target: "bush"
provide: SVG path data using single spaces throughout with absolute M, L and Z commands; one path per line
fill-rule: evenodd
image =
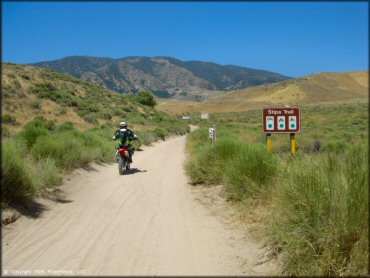
M 16 118 L 14 116 L 7 114 L 3 114 L 2 117 L 2 123 L 9 125 L 15 125 L 16 123 Z
M 226 165 L 230 162 L 231 158 L 235 156 L 241 147 L 241 143 L 237 141 L 230 139 L 223 138 L 219 140 L 213 145 L 209 144 L 199 149 L 195 155 L 195 159 L 191 159 L 186 162 L 185 167 L 186 170 L 191 179 L 192 183 L 197 184 L 197 183 L 218 184 L 222 182 L 224 178 L 224 172 Z
M 153 133 L 149 132 L 138 132 L 136 133 L 139 138 L 140 142 L 145 145 L 149 145 L 153 142 L 155 142 L 155 137 Z
M 31 148 L 35 143 L 38 137 L 47 135 L 48 134 L 47 130 L 43 127 L 42 126 L 30 125 L 26 125 L 22 131 L 21 130 L 20 136 L 25 142 L 28 149 L 32 149 Z
M 55 159 L 57 166 L 63 169 L 69 170 L 80 167 L 88 163 L 88 153 L 84 149 L 83 140 L 75 136 L 73 132 L 64 132 L 62 133 L 39 137 L 32 148 L 31 153 L 34 159 L 39 160 L 49 157 Z
M 41 101 L 40 100 L 36 100 L 31 103 L 31 107 L 35 109 L 40 109 L 42 105 Z
M 56 127 L 56 131 L 58 132 L 71 130 L 75 130 L 74 125 L 72 122 L 68 121 L 66 122 L 65 122 L 62 124 Z
M 281 250 L 284 273 L 298 275 L 328 275 L 332 276 L 351 275 L 365 275 L 368 270 L 368 229 L 369 225 L 368 204 L 368 156 L 367 147 L 362 146 L 349 148 L 345 153 L 342 160 L 335 155 L 331 154 L 316 155 L 314 158 L 306 157 L 296 162 L 292 171 L 287 172 L 288 176 L 286 182 L 281 181 L 276 197 L 279 201 L 274 211 L 274 219 L 270 229 L 271 243 L 276 250 Z
M 94 117 L 90 115 L 86 115 L 84 118 L 85 121 L 92 124 L 96 124 L 97 123 L 97 119 Z
M 157 103 L 153 95 L 149 92 L 141 91 L 136 94 L 134 99 L 139 103 L 147 106 L 154 107 Z
M 2 126 L 1 128 L 2 132 L 2 136 L 5 137 L 9 137 L 10 136 L 10 132 L 8 128 L 6 126 Z
M 8 201 L 15 200 L 22 200 L 33 195 L 37 190 L 37 185 L 32 178 L 32 174 L 25 161 L 24 157 L 24 153 L 16 144 L 12 143 L 13 144 L 2 144 L 2 179 L 1 183 L 2 191 L 2 200 Z
M 33 120 L 26 125 L 26 127 L 31 126 L 42 127 L 50 131 L 54 130 L 56 125 L 55 122 L 55 121 L 46 119 L 42 116 L 36 116 Z
M 154 132 L 155 137 L 161 139 L 161 140 L 165 140 L 166 134 L 166 133 L 163 129 L 159 128 L 155 128 L 153 132 Z
M 30 91 L 33 93 L 37 94 L 40 97 L 44 98 L 48 98 L 52 99 L 53 97 L 53 92 L 54 94 L 57 90 L 57 87 L 53 84 L 49 82 L 45 82 L 47 83 L 37 83 L 34 85 L 30 87 Z
M 258 197 L 261 193 L 266 192 L 266 189 L 271 190 L 272 178 L 276 175 L 278 162 L 272 156 L 267 153 L 265 147 L 261 144 L 254 144 L 250 145 L 243 145 L 238 152 L 225 167 L 225 189 L 231 199 L 241 200 L 246 197 Z
M 111 120 L 112 119 L 112 115 L 108 112 L 104 112 L 100 113 L 100 118 L 108 120 Z
M 50 187 L 52 186 L 61 184 L 63 178 L 61 174 L 59 169 L 57 167 L 56 163 L 54 159 L 49 157 L 45 157 L 47 158 L 41 159 L 38 163 L 37 172 L 40 178 L 41 187 L 42 186 Z

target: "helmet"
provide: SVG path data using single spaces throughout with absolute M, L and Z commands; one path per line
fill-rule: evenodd
M 120 128 L 127 128 L 127 123 L 125 122 L 120 122 Z

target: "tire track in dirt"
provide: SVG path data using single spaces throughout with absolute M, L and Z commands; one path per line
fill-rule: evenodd
M 260 265 L 263 258 L 263 250 L 258 244 L 241 239 L 239 230 L 232 228 L 210 213 L 208 209 L 196 200 L 189 185 L 183 169 L 185 141 L 186 137 L 182 136 L 146 147 L 143 152 L 135 152 L 131 174 L 120 176 L 116 165 L 94 165 L 90 171 L 80 169 L 75 171 L 70 180 L 60 187 L 70 202 L 59 203 L 47 202 L 49 209 L 36 219 L 23 217 L 14 223 L 3 227 L 3 275 L 7 271 L 8 275 L 20 270 L 29 271 L 34 275 L 50 275 L 57 271 L 65 271 L 69 275 L 270 275 L 275 268 L 272 264 Z

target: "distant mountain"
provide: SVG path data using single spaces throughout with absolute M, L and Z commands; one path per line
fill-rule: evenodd
M 152 92 L 159 97 L 166 98 L 170 97 L 179 99 L 202 100 L 209 96 L 225 91 L 241 89 L 259 85 L 277 82 L 288 79 L 288 77 L 272 72 L 229 65 L 224 66 L 213 63 L 196 61 L 189 61 L 185 62 L 180 60 L 168 57 L 129 57 L 117 59 L 82 56 L 73 56 L 54 61 L 34 63 L 34 66 L 49 68 L 60 72 L 67 73 L 79 78 L 95 83 L 113 91 L 121 93 L 136 92 L 140 90 L 147 90 Z

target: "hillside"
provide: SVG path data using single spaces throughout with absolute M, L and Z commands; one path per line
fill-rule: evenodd
M 186 62 L 176 59 L 168 57 L 129 57 L 118 59 L 105 58 L 81 56 L 73 56 L 54 61 L 35 63 L 34 66 L 50 68 L 60 72 L 66 73 L 102 86 L 113 91 L 122 93 L 135 92 L 142 90 L 147 90 L 152 92 L 157 96 L 163 98 L 172 98 L 202 101 L 208 97 L 219 94 L 225 91 L 246 88 L 263 84 L 276 82 L 288 79 L 288 77 L 279 74 L 266 71 L 247 68 L 229 65 L 224 66 L 213 63 L 196 61 L 190 61 Z
M 213 97 L 208 99 L 202 103 L 187 101 L 186 102 L 175 100 L 162 100 L 157 107 L 160 110 L 175 114 L 201 112 L 228 112 L 248 110 L 270 105 L 280 106 L 291 105 L 312 105 L 322 103 L 338 103 L 358 100 L 363 102 L 368 100 L 368 71 L 354 71 L 356 72 L 332 73 L 328 72 L 309 75 L 300 78 L 292 79 L 272 84 L 268 84 L 246 89 L 231 91 L 225 94 Z
M 5 63 L 2 67 L 2 111 L 3 129 L 12 132 L 17 132 L 35 117 L 40 116 L 59 124 L 69 121 L 73 123 L 75 127 L 82 130 L 103 125 L 115 128 L 121 120 L 125 120 L 130 124 L 130 128 L 137 130 L 153 130 L 157 127 L 159 128 L 175 130 L 177 125 L 182 127 L 183 123 L 170 116 L 151 107 L 138 103 L 133 96 L 126 96 L 111 92 L 101 87 L 65 74 L 55 72 L 51 70 L 28 66 Z

